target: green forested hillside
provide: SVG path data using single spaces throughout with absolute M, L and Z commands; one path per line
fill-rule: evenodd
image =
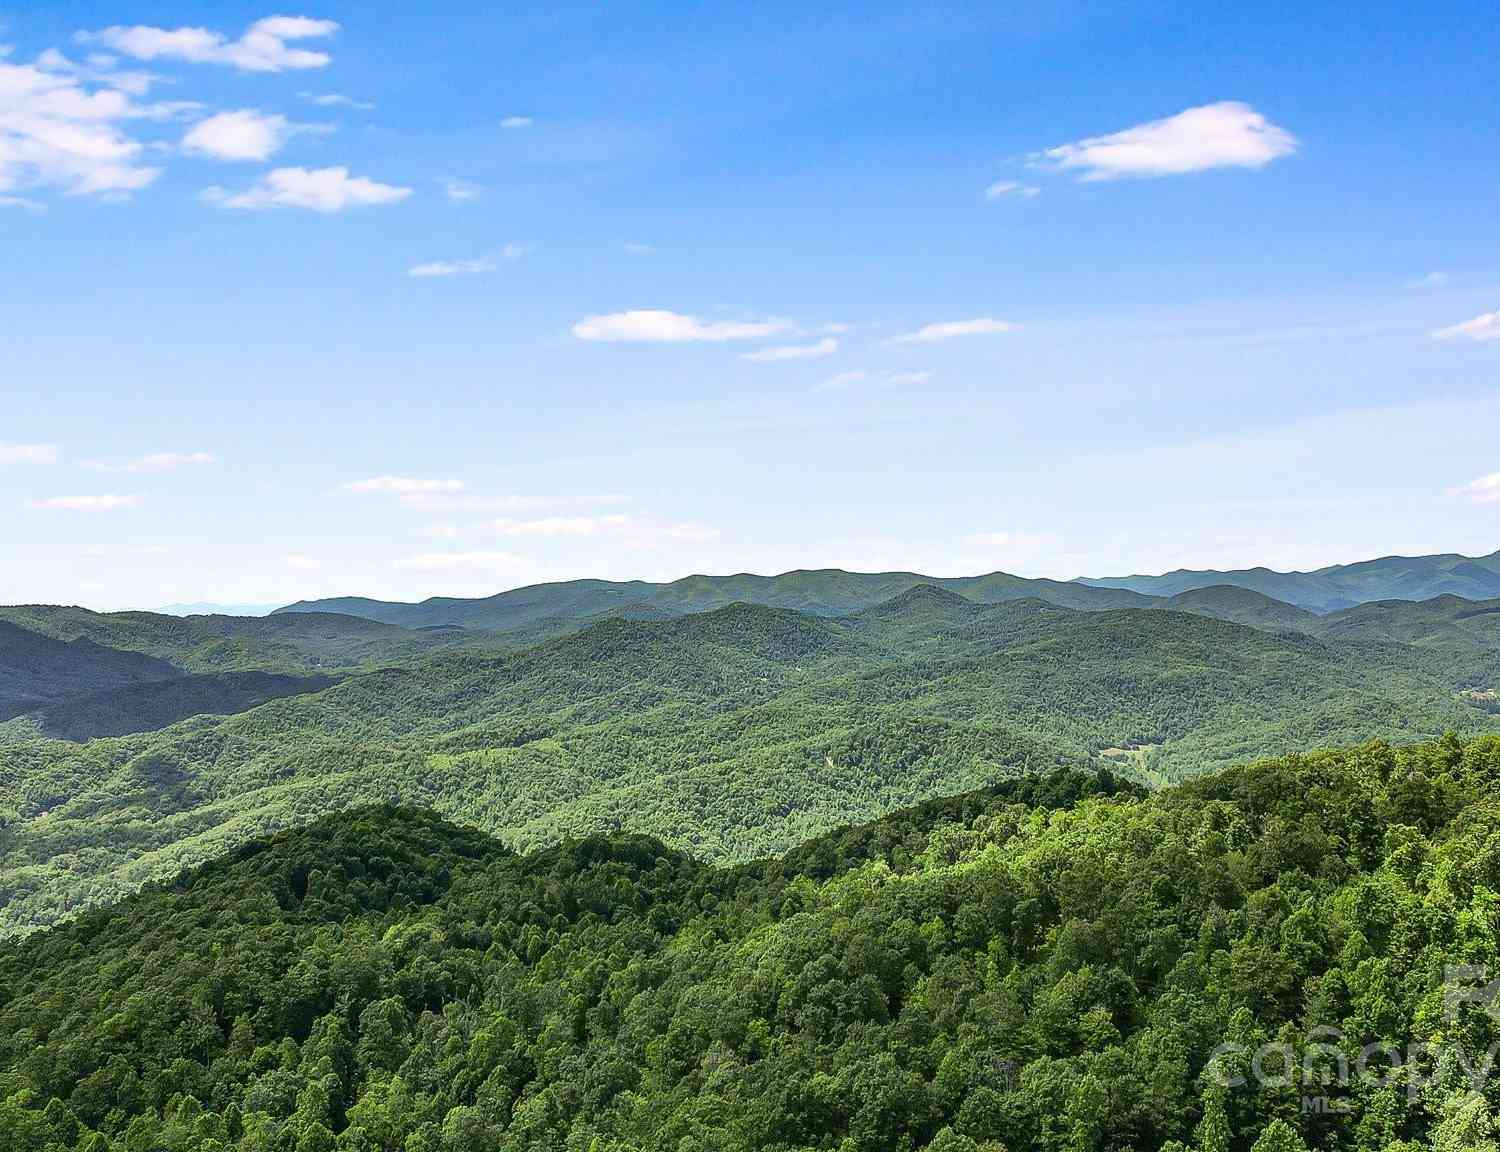
M 1261 762 L 1148 796 L 1079 773 L 1014 782 L 819 839 L 778 860 L 718 871 L 643 836 L 589 837 L 525 856 L 424 813 L 385 808 L 348 813 L 250 846 L 158 889 L 0 951 L 0 1148 L 97 1152 L 651 1150 L 936 1152 L 1192 1149 L 1202 1152 L 1489 1150 L 1500 1089 L 1483 1062 L 1500 1033 L 1483 991 L 1500 946 L 1500 740 L 1444 740 L 1399 751 L 1377 744 Z M 1402 1069 L 1358 1059 L 1370 1046 L 1398 1054 Z
M 90 693 L 167 680 L 181 675 L 181 671 L 169 663 L 133 652 L 118 651 L 86 639 L 58 640 L 0 620 L 0 721 L 49 704 Z
M 286 697 L 229 718 L 196 717 L 158 732 L 68 745 L 13 730 L 0 750 L 0 934 L 28 932 L 228 850 L 252 836 L 365 802 L 427 805 L 527 849 L 596 831 L 641 831 L 713 863 L 773 855 L 841 823 L 869 819 L 900 806 L 1058 765 L 1108 764 L 1131 778 L 1158 784 L 1252 757 L 1379 736 L 1411 742 L 1445 731 L 1500 731 L 1480 651 L 1466 656 L 1390 641 L 1263 631 L 1205 617 L 1161 610 L 1074 611 L 1034 599 L 979 606 L 942 589 L 915 587 L 883 605 L 837 619 L 748 604 L 665 620 L 613 619 L 521 652 L 453 649 L 420 661 L 350 677 L 322 692 Z
M 1210 616 L 1266 630 L 1289 630 L 1317 631 L 1321 619 L 1317 614 L 1246 588 L 1229 585 L 1216 585 L 1182 592 L 1160 603 L 1159 608 Z
M 335 682 L 331 677 L 301 677 L 254 671 L 178 676 L 169 679 L 84 694 L 28 709 L 28 721 L 44 736 L 73 741 L 154 731 L 191 717 L 203 715 L 228 715 L 242 712 L 278 698 L 320 691 Z

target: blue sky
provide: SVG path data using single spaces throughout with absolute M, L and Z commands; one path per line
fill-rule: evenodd
M 1500 107 L 1492 97 L 1500 37 L 1490 6 L 1200 5 L 758 6 L 266 6 L 72 3 L 0 9 L 0 238 L 9 274 L 0 278 L 0 600 L 148 607 L 184 600 L 275 601 L 329 594 L 476 595 L 538 580 L 837 566 L 1062 576 L 1209 566 L 1306 567 L 1394 552 L 1493 551 L 1500 543 L 1500 236 Z

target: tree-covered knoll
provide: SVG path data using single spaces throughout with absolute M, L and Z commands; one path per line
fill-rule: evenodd
M 1500 713 L 1473 692 L 1472 675 L 1446 654 L 1385 642 L 1327 640 L 1166 611 L 1079 612 L 1035 600 L 976 606 L 942 590 L 916 588 L 885 606 L 837 619 L 748 604 L 667 620 L 613 619 L 520 652 L 447 651 L 411 665 L 352 676 L 326 691 L 283 698 L 228 718 L 197 717 L 155 733 L 73 744 L 18 737 L 0 750 L 0 935 L 29 932 L 229 850 L 244 840 L 357 804 L 395 802 L 431 807 L 527 849 L 602 830 L 644 832 L 712 863 L 773 856 L 836 825 L 867 820 L 904 805 L 1056 766 L 1110 763 L 1119 773 L 1157 783 L 1262 755 L 1379 736 L 1413 742 L 1446 730 L 1500 730 Z
M 1028 778 L 825 836 L 776 860 L 717 870 L 644 836 L 592 836 L 522 856 L 426 813 L 386 808 L 353 811 L 249 846 L 171 882 L 0 951 L 0 1147 L 39 1152 L 458 1152 L 667 1150 L 901 1152 L 1138 1150 L 1411 1152 L 1491 1149 L 1500 1084 L 1478 1071 L 1500 1032 L 1481 996 L 1453 997 L 1455 970 L 1480 994 L 1500 951 L 1500 739 L 1446 739 L 1399 750 L 1382 744 L 1268 760 L 1149 795 L 1080 773 Z M 1358 1075 L 1361 1047 L 1422 1055 L 1391 1076 L 1379 1061 Z

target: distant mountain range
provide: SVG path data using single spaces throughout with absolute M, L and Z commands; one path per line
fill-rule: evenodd
M 829 569 L 794 571 L 771 577 L 746 574 L 723 576 L 694 575 L 663 584 L 640 581 L 620 582 L 587 579 L 529 586 L 478 599 L 434 598 L 415 604 L 350 597 L 301 602 L 278 609 L 276 613 L 319 612 L 353 615 L 410 628 L 449 626 L 498 631 L 563 628 L 594 617 L 660 618 L 692 614 L 740 603 L 786 608 L 817 616 L 842 616 L 882 603 L 923 584 L 938 587 L 985 605 L 1035 597 L 1063 607 L 1098 610 L 1150 606 L 1155 599 L 1126 589 L 1095 588 L 1076 582 L 1022 578 L 1003 573 L 957 578 L 936 578 L 910 572 L 860 573 Z
M 1139 575 L 1083 579 L 1078 582 L 1096 588 L 1133 591 L 1144 595 L 1168 597 L 1207 587 L 1225 585 L 1248 589 L 1321 615 L 1377 600 L 1423 600 L 1449 595 L 1475 600 L 1500 597 L 1500 550 L 1480 558 L 1449 554 L 1413 557 L 1390 556 L 1356 563 L 1331 566 L 1308 572 L 1279 572 L 1263 567 L 1230 571 L 1180 570 L 1156 576 Z
M 1500 597 L 1500 553 L 1474 558 L 1451 554 L 1420 557 L 1391 557 L 1305 572 L 1278 572 L 1263 568 L 1229 571 L 1179 571 L 1157 576 L 1088 578 L 1072 581 L 1023 578 L 999 572 L 975 577 L 938 578 L 910 572 L 857 573 L 834 569 L 793 571 L 779 575 L 691 576 L 668 583 L 578 580 L 529 586 L 478 599 L 432 598 L 415 604 L 351 597 L 296 602 L 276 613 L 318 612 L 346 614 L 409 628 L 457 627 L 493 631 L 531 631 L 542 637 L 602 617 L 660 618 L 706 611 L 738 602 L 788 608 L 812 615 L 841 616 L 869 608 L 922 585 L 936 586 L 983 605 L 1032 598 L 1065 607 L 1092 610 L 1138 607 L 1177 608 L 1260 626 L 1279 618 L 1283 627 L 1305 627 L 1304 614 L 1325 615 L 1375 600 L 1423 600 L 1449 595 L 1478 600 Z M 1272 604 L 1241 597 L 1233 604 L 1224 594 L 1206 598 L 1198 594 L 1214 588 L 1230 588 L 1258 594 Z M 1214 610 L 1205 612 L 1201 603 L 1216 601 Z

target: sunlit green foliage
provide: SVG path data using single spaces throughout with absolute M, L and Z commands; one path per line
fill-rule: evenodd
M 1150 795 L 1077 772 L 1011 782 L 821 838 L 779 860 L 718 871 L 642 836 L 589 837 L 524 856 L 425 813 L 385 808 L 348 813 L 249 847 L 114 908 L 0 949 L 0 1147 L 52 1152 L 259 1152 L 263 1150 L 836 1150 L 848 1152 L 1186 1149 L 1209 1152 L 1490 1148 L 1500 1092 L 1492 1077 L 1470 1080 L 1457 1056 L 1479 1062 L 1500 1034 L 1481 1001 L 1447 1012 L 1444 977 L 1451 966 L 1495 964 L 1500 897 L 1500 740 L 1445 739 L 1401 750 L 1378 744 L 1258 763 Z M 1437 1060 L 1386 1085 L 1326 1082 L 1304 1054 L 1333 1035 L 1345 1045 L 1434 1043 Z M 1226 1042 L 1239 1072 L 1262 1043 L 1287 1043 L 1296 1058 L 1291 1082 L 1223 1086 L 1209 1062 Z

